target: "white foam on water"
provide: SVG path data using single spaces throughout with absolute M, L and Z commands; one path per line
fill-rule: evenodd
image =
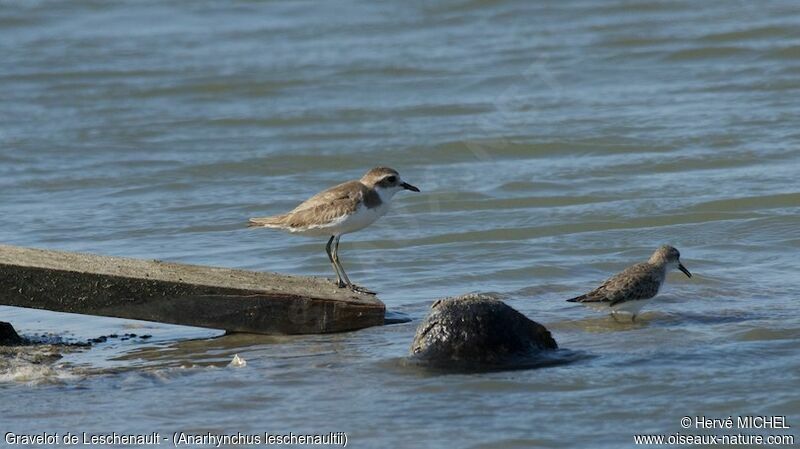
M 69 369 L 62 365 L 50 365 L 46 363 L 34 363 L 20 357 L 16 357 L 8 361 L 7 367 L 0 364 L 0 383 L 20 383 L 27 384 L 32 386 L 46 384 L 59 384 L 67 381 L 74 380 L 80 377 L 74 373 Z
M 246 366 L 247 364 L 246 360 L 242 358 L 237 354 L 235 354 L 233 358 L 229 364 L 228 363 L 228 367 L 237 368 L 241 368 Z

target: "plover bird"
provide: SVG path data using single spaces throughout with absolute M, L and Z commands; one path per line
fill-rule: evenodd
M 618 313 L 623 312 L 631 314 L 633 322 L 637 314 L 648 300 L 656 296 L 665 280 L 667 270 L 677 268 L 691 279 L 692 275 L 680 261 L 680 252 L 672 246 L 664 245 L 656 250 L 647 262 L 636 264 L 611 277 L 597 288 L 586 294 L 566 300 L 570 302 L 579 302 L 600 311 L 610 311 L 615 320 Z
M 386 167 L 377 167 L 370 170 L 359 180 L 353 180 L 335 186 L 313 196 L 288 213 L 274 216 L 249 219 L 249 226 L 279 229 L 292 233 L 309 236 L 330 236 L 326 246 L 326 252 L 337 276 L 337 285 L 341 288 L 347 287 L 353 290 L 359 290 L 350 281 L 338 258 L 338 248 L 341 236 L 365 228 L 387 213 L 393 196 L 400 190 L 421 191 L 416 187 L 403 181 L 396 170 Z

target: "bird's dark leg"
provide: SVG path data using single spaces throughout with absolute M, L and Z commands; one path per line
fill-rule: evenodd
M 334 256 L 332 255 L 331 248 L 333 241 L 334 243 L 335 236 L 331 236 L 329 240 L 326 245 L 326 252 L 333 267 L 335 271 L 337 279 L 336 278 L 337 286 L 341 288 L 345 286 L 344 282 L 342 281 L 338 266 L 334 260 Z
M 337 268 L 337 273 L 340 273 L 339 286 L 341 288 L 345 287 L 354 288 L 348 277 L 344 269 L 339 260 L 338 255 L 338 251 L 340 236 L 336 236 L 333 240 L 332 260 Z
M 374 295 L 376 293 L 372 291 L 363 287 L 357 286 L 351 283 L 339 259 L 338 255 L 338 251 L 340 236 L 337 236 L 333 242 L 332 258 L 335 265 L 338 266 L 338 272 L 340 272 L 344 282 L 340 282 L 339 287 L 347 287 L 355 292 L 365 293 Z

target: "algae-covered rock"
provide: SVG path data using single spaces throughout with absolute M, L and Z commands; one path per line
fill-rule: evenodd
M 413 359 L 431 362 L 437 365 L 444 365 L 450 362 L 501 365 L 529 360 L 545 351 L 557 349 L 557 344 L 547 329 L 542 325 L 530 319 L 498 299 L 485 295 L 470 295 L 443 299 L 434 303 L 431 311 L 418 328 L 411 349 Z

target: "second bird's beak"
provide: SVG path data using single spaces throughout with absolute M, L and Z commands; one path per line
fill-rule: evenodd
M 684 273 L 687 277 L 692 278 L 692 275 L 688 269 L 679 262 L 678 267 L 678 269 Z
M 404 189 L 409 190 L 415 192 L 420 192 L 420 189 L 412 185 L 405 182 L 404 181 L 401 185 Z

